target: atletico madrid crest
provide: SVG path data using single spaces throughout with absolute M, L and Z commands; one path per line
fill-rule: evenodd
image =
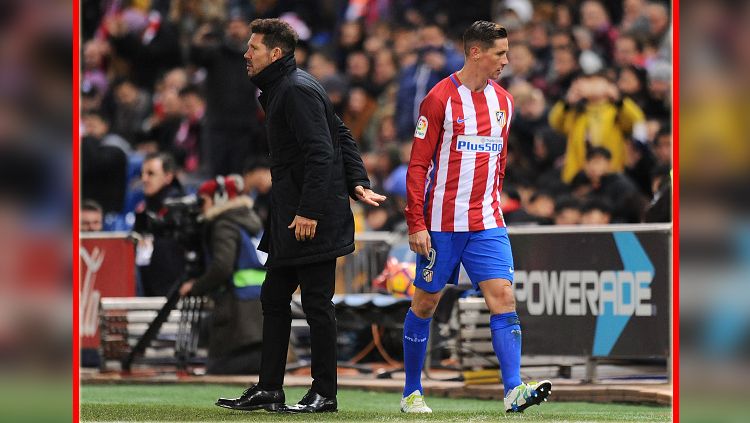
M 423 269 L 422 274 L 424 280 L 428 283 L 432 282 L 433 276 L 433 271 L 429 269 Z
M 506 120 L 505 116 L 505 112 L 501 110 L 497 110 L 499 111 L 496 111 L 496 119 L 501 128 L 505 126 Z

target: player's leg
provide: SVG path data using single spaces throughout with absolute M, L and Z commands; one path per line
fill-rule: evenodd
M 471 279 L 481 290 L 491 315 L 490 324 L 493 348 L 500 364 L 506 399 L 506 411 L 521 411 L 531 405 L 540 403 L 548 396 L 551 385 L 546 381 L 535 388 L 531 385 L 523 384 L 520 373 L 522 333 L 516 307 L 512 284 L 514 270 L 511 250 L 506 228 L 497 228 L 473 233 L 462 257 L 462 261 Z
M 480 282 L 479 286 L 482 292 L 491 315 L 490 326 L 492 337 L 492 344 L 500 365 L 505 393 L 506 394 L 512 389 L 522 383 L 520 375 L 521 347 L 521 334 L 520 321 L 515 310 L 515 301 L 511 283 L 508 279 L 500 278 L 494 278 Z
M 424 402 L 421 378 L 429 337 L 431 320 L 440 298 L 442 289 L 447 282 L 451 281 L 457 277 L 458 260 L 459 254 L 453 254 L 455 247 L 453 233 L 431 233 L 432 248 L 428 257 L 418 255 L 414 285 L 416 287 L 411 306 L 405 318 L 403 335 L 404 365 L 406 378 L 401 405 L 401 410 L 405 412 L 416 412 L 420 413 L 431 412 Z
M 405 382 L 401 407 L 403 412 L 427 412 L 431 411 L 424 403 L 421 379 L 429 335 L 431 320 L 441 295 L 440 291 L 432 293 L 417 287 L 412 301 L 412 305 L 407 313 L 404 323 L 403 339 Z

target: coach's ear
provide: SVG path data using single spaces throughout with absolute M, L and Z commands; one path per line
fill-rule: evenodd
M 281 48 L 280 47 L 276 47 L 271 50 L 271 56 L 272 62 L 273 62 L 283 57 L 283 52 Z

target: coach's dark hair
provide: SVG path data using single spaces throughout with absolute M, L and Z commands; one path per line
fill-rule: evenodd
M 474 44 L 478 43 L 484 50 L 492 47 L 496 39 L 502 39 L 507 38 L 507 30 L 501 25 L 493 22 L 485 21 L 476 21 L 463 33 L 464 52 L 468 56 L 470 47 Z
M 255 19 L 250 24 L 251 32 L 257 34 L 264 34 L 263 43 L 267 48 L 271 49 L 279 47 L 285 56 L 294 52 L 298 41 L 298 35 L 288 23 L 276 18 L 270 18 L 268 19 Z

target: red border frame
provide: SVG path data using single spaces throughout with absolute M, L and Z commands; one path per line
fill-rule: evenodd
M 73 294 L 73 355 L 72 364 L 73 370 L 72 385 L 72 422 L 78 422 L 80 415 L 80 344 L 79 321 L 79 284 L 80 280 L 79 237 L 79 210 L 80 194 L 79 190 L 80 116 L 79 96 L 80 90 L 80 0 L 73 0 L 72 34 L 73 46 L 73 73 L 72 102 L 73 110 L 72 133 L 72 197 L 72 234 Z M 674 422 L 679 422 L 679 309 L 679 194 L 680 190 L 679 173 L 679 0 L 672 2 L 673 50 L 672 60 L 673 64 L 673 99 L 672 103 L 673 159 L 673 198 L 672 271 L 673 275 L 672 290 L 673 307 L 672 312 L 672 383 L 673 397 L 672 406 Z
M 72 150 L 73 169 L 72 190 L 73 199 L 72 204 L 72 233 L 73 293 L 73 376 L 72 380 L 73 388 L 72 421 L 78 423 L 80 415 L 79 405 L 80 385 L 80 345 L 79 322 L 79 286 L 80 280 L 79 235 L 79 208 L 80 198 L 79 165 L 80 139 L 79 128 L 80 122 L 79 118 L 80 110 L 79 106 L 80 84 L 80 0 L 73 0 L 73 26 L 72 31 L 73 49 L 73 88 L 73 95 Z
M 672 382 L 673 398 L 672 402 L 673 416 L 673 421 L 679 422 L 679 335 L 680 331 L 679 322 L 679 200 L 680 185 L 679 180 L 679 1 L 675 0 L 672 2 L 673 48 L 672 60 L 673 64 L 673 97 L 672 106 L 673 157 L 673 176 L 672 180 L 673 192 L 673 225 L 672 238 L 673 256 L 672 260 L 673 272 L 673 283 L 672 296 L 673 306 L 672 315 L 673 331 L 672 341 L 673 345 L 672 358 Z

